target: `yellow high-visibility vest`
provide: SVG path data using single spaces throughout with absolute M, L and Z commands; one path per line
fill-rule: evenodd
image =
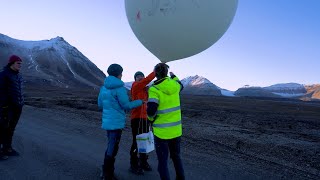
M 182 129 L 180 101 L 180 93 L 181 85 L 176 81 L 180 80 L 176 77 L 172 79 L 166 76 L 162 82 L 158 84 L 154 84 L 149 88 L 148 93 L 149 98 L 147 102 L 153 102 L 158 104 L 158 108 L 156 113 L 154 117 L 148 117 L 149 121 L 154 121 L 153 125 L 153 129 L 154 135 L 161 139 L 172 139 L 178 137 L 182 135 Z

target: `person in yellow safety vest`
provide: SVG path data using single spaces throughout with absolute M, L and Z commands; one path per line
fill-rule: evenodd
M 180 155 L 180 148 L 182 132 L 181 114 L 180 103 L 180 92 L 183 88 L 182 84 L 176 76 L 170 71 L 171 78 L 167 76 L 169 67 L 166 63 L 160 63 L 155 66 L 154 70 L 156 74 L 157 79 L 149 89 L 148 91 L 147 114 L 148 118 L 152 123 L 155 141 L 155 146 L 156 152 L 158 159 L 158 171 L 162 180 L 169 180 L 170 178 L 168 167 L 168 156 L 170 151 L 170 156 L 174 164 L 176 175 L 177 180 L 185 180 L 184 170 L 182 162 Z

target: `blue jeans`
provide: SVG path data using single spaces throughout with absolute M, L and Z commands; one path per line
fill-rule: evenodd
M 105 179 L 112 179 L 114 175 L 114 170 L 115 158 L 117 154 L 121 137 L 122 131 L 121 129 L 116 129 L 118 130 L 107 130 L 108 143 L 107 148 L 105 152 L 104 162 L 103 169 L 103 175 Z
M 120 129 L 116 129 L 118 130 L 107 130 L 108 143 L 107 148 L 105 152 L 105 158 L 108 157 L 110 157 L 115 158 L 117 154 L 119 148 L 120 138 L 121 140 L 122 130 Z
M 162 180 L 170 180 L 170 177 L 168 167 L 168 155 L 170 151 L 170 157 L 172 160 L 175 168 L 176 174 L 176 179 L 179 180 L 183 180 L 185 179 L 183 165 L 182 166 L 182 161 L 180 155 L 180 149 L 181 137 L 179 137 L 172 139 L 164 140 L 166 139 L 161 139 L 155 136 L 155 146 L 158 159 L 158 171 Z

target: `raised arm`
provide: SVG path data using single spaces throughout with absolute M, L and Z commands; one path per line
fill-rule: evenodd
M 176 80 L 180 85 L 180 92 L 183 90 L 184 86 L 183 85 L 177 76 L 172 72 L 170 72 L 171 79 Z
M 142 80 L 138 82 L 135 82 L 134 87 L 132 87 L 133 89 L 133 91 L 137 91 L 141 90 L 149 84 L 155 77 L 155 73 L 153 72 L 151 73 L 147 76 L 147 77 Z

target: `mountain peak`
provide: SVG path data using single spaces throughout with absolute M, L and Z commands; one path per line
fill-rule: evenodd
M 68 48 L 72 48 L 72 46 L 66 41 L 65 41 L 63 37 L 58 36 L 54 38 L 43 40 L 36 41 L 32 40 L 21 40 L 12 38 L 6 35 L 0 33 L 0 41 L 1 41 L 5 44 L 14 44 L 19 48 L 27 49 L 31 50 L 35 48 L 38 49 L 53 49 Z
M 54 38 L 52 38 L 48 41 L 52 41 L 59 42 L 59 41 L 66 42 L 63 37 L 58 36 Z
M 29 41 L 14 39 L 5 35 L 0 34 L 0 55 L 0 59 L 7 59 L 10 54 L 16 54 L 20 56 L 24 59 L 24 66 L 22 66 L 22 72 L 29 75 L 25 80 L 29 86 L 33 86 L 36 87 L 45 85 L 55 87 L 93 87 L 95 88 L 101 85 L 105 76 L 103 72 L 78 50 L 67 42 L 62 37 L 58 36 L 49 40 Z
M 204 77 L 197 75 L 193 76 L 190 76 L 181 80 L 181 82 L 185 88 L 183 88 L 185 89 L 181 92 L 185 94 L 204 95 L 216 95 L 220 96 L 221 94 L 221 92 L 219 88 L 207 79 Z
M 196 86 L 204 84 L 212 84 L 209 80 L 201 76 L 197 75 L 193 76 L 190 76 L 186 78 L 185 78 L 181 81 L 182 83 L 185 87 L 188 86 Z

